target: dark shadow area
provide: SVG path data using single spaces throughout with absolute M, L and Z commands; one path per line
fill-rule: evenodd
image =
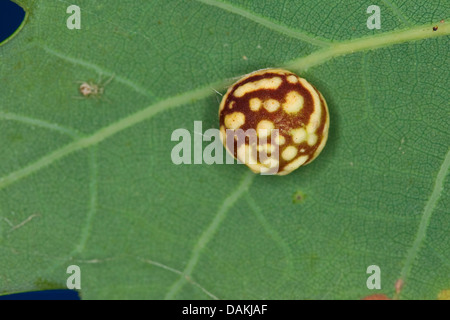
M 17 4 L 10 1 L 1 0 L 0 3 L 0 44 L 11 36 L 19 28 L 23 21 L 25 17 L 25 11 Z
M 47 291 L 42 291 L 30 292 L 15 294 L 4 296 L 0 296 L 0 300 L 80 300 L 80 298 L 77 291 L 71 290 L 45 290 Z

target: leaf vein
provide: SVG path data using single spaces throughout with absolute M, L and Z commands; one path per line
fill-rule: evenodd
M 402 22 L 403 23 L 408 26 L 412 26 L 413 24 L 408 19 L 400 10 L 400 9 L 389 0 L 382 0 L 382 1 L 385 5 L 391 9 L 391 10 Z
M 410 249 L 408 250 L 404 265 L 401 271 L 400 278 L 405 282 L 412 268 L 414 261 L 417 257 L 419 253 L 423 243 L 426 239 L 427 231 L 433 212 L 440 198 L 444 188 L 444 182 L 449 170 L 450 166 L 450 149 L 449 149 L 442 164 L 438 173 L 436 177 L 434 186 L 431 194 L 425 206 L 419 226 L 413 243 Z
M 184 104 L 188 101 L 204 98 L 211 93 L 211 86 L 207 86 L 199 89 L 187 92 L 178 96 L 166 99 L 156 103 L 140 111 L 122 119 L 108 126 L 103 128 L 89 136 L 84 137 L 66 145 L 63 147 L 54 151 L 33 163 L 6 176 L 0 179 L 0 190 L 13 183 L 17 182 L 35 172 L 48 166 L 54 162 L 72 153 L 97 144 L 121 131 L 133 126 L 138 123 L 151 118 L 156 114 L 162 111 Z
M 286 265 L 285 271 L 282 276 L 279 280 L 274 291 L 277 291 L 280 287 L 284 286 L 286 282 L 289 275 L 294 274 L 294 266 L 292 253 L 291 249 L 285 239 L 281 237 L 279 233 L 276 229 L 272 227 L 263 214 L 260 208 L 250 194 L 246 198 L 247 202 L 254 214 L 259 223 L 264 229 L 267 234 L 279 247 L 282 251 L 285 257 Z
M 287 68 L 297 71 L 304 71 L 310 68 L 324 63 L 334 58 L 358 52 L 364 52 L 370 50 L 378 49 L 410 41 L 415 41 L 442 36 L 450 34 L 450 26 L 446 24 L 442 25 L 439 29 L 439 33 L 432 31 L 433 24 L 428 24 L 396 31 L 388 32 L 375 36 L 365 37 L 348 41 L 338 42 L 327 48 L 321 49 L 312 54 L 291 61 L 283 65 Z
M 202 286 L 191 278 L 187 276 L 184 275 L 182 271 L 175 269 L 161 263 L 152 260 L 146 259 L 138 259 L 143 262 L 163 269 L 184 277 L 188 282 L 197 287 L 201 289 L 204 293 L 210 297 L 215 300 L 220 300 L 219 298 L 207 290 Z
M 285 35 L 289 37 L 304 41 L 316 46 L 322 47 L 326 47 L 330 45 L 330 41 L 314 38 L 314 36 L 306 33 L 306 32 L 290 28 L 284 25 L 278 24 L 268 19 L 258 15 L 252 13 L 242 8 L 233 5 L 228 3 L 217 0 L 195 0 L 201 3 L 219 8 L 224 10 L 241 16 L 245 18 L 261 25 L 267 28 L 275 31 Z
M 98 181 L 97 183 L 98 170 L 97 151 L 95 146 L 91 148 L 91 152 L 89 161 L 90 167 L 90 178 L 91 180 L 89 185 L 90 199 L 89 208 L 86 219 L 85 224 L 81 231 L 80 241 L 75 250 L 74 254 L 78 254 L 82 252 L 85 248 L 87 242 L 92 228 L 94 218 L 96 214 L 97 209 L 98 197 Z
M 201 235 L 194 247 L 192 251 L 191 256 L 185 268 L 182 273 L 185 277 L 181 277 L 170 287 L 165 299 L 170 301 L 179 292 L 186 282 L 186 277 L 191 277 L 192 274 L 200 258 L 200 256 L 204 249 L 217 231 L 230 209 L 247 191 L 256 175 L 250 171 L 246 171 L 238 187 L 226 198 L 219 208 L 212 222 Z
M 223 87 L 230 81 L 222 80 L 201 88 L 189 91 L 174 97 L 159 101 L 142 110 L 128 116 L 110 125 L 99 130 L 91 135 L 75 141 L 53 152 L 31 164 L 8 175 L 0 179 L 0 190 L 11 184 L 16 182 L 66 156 L 74 152 L 99 143 L 119 132 L 151 118 L 156 114 L 164 110 L 185 104 L 186 102 L 207 97 L 212 91 L 211 87 Z M 383 34 L 375 37 L 368 37 L 338 44 L 292 61 L 284 65 L 293 70 L 303 71 L 311 67 L 319 65 L 333 58 L 356 52 L 380 48 L 404 42 L 436 37 L 450 34 L 450 27 L 446 25 L 441 26 L 439 33 L 431 31 L 430 25 L 426 25 L 410 29 Z M 95 69 L 95 65 L 88 64 Z
M 115 74 L 115 73 L 97 65 L 78 58 L 75 58 L 44 45 L 39 46 L 48 53 L 72 64 L 80 66 L 94 71 L 100 75 L 105 75 L 110 77 L 114 76 L 114 80 L 129 87 L 139 94 L 155 99 L 156 97 L 154 94 L 145 88 L 129 79 L 123 77 Z
M 7 120 L 15 121 L 33 126 L 47 129 L 58 132 L 61 134 L 67 135 L 73 138 L 80 138 L 81 133 L 74 129 L 65 127 L 57 124 L 52 123 L 42 120 L 24 116 L 0 111 L 0 119 Z

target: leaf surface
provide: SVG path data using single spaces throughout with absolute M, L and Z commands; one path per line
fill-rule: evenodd
M 68 265 L 81 266 L 83 299 L 119 298 L 172 299 L 358 299 L 377 293 L 404 299 L 436 299 L 440 291 L 450 288 L 449 195 L 449 37 L 450 4 L 444 1 L 381 1 L 382 30 L 367 30 L 367 4 L 360 1 L 265 1 L 134 1 L 132 5 L 123 1 L 78 1 L 82 14 L 82 30 L 68 30 L 66 25 L 68 1 L 19 1 L 28 13 L 23 30 L 0 48 L 0 269 L 0 292 L 5 293 L 65 287 Z M 220 96 L 235 77 L 266 67 L 286 67 L 306 78 L 324 94 L 330 108 L 331 122 L 329 142 L 316 161 L 284 177 L 254 175 L 243 165 L 173 165 L 171 133 L 181 127 L 193 132 L 193 121 L 203 122 L 203 130 L 218 127 L 217 114 Z M 80 99 L 77 81 L 105 82 L 112 77 L 100 99 Z M 376 292 L 366 288 L 366 268 L 377 264 L 381 269 L 382 289 Z M 402 290 L 396 294 L 395 283 L 401 278 Z M 301 193 L 303 201 L 294 200 Z

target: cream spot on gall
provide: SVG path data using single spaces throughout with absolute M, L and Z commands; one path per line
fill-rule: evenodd
M 306 135 L 307 137 L 306 130 L 303 128 L 299 128 L 295 129 L 291 129 L 289 133 L 292 135 L 293 142 L 296 144 L 299 144 L 306 140 Z
M 297 148 L 293 146 L 287 146 L 282 153 L 282 156 L 284 160 L 289 161 L 293 159 L 297 154 Z
M 291 75 L 287 77 L 287 81 L 290 83 L 294 84 L 298 82 L 298 78 L 294 75 Z
M 258 98 L 252 98 L 251 100 L 250 98 L 249 105 L 250 109 L 255 112 L 260 110 L 262 103 L 260 99 Z
M 275 143 L 279 145 L 283 145 L 285 142 L 285 137 L 279 134 L 279 136 L 278 134 L 275 138 Z
M 236 129 L 240 128 L 245 122 L 245 116 L 243 113 L 239 112 L 233 112 L 233 113 L 226 115 L 224 121 L 226 128 L 235 130 Z
M 274 123 L 268 120 L 263 120 L 259 122 L 257 126 L 257 133 L 258 137 L 266 137 L 270 135 L 272 130 L 274 129 Z
M 318 139 L 317 135 L 313 133 L 308 135 L 307 143 L 311 146 L 315 144 L 316 144 L 316 143 Z
M 297 113 L 301 110 L 304 104 L 304 99 L 299 93 L 295 91 L 291 91 L 286 95 L 285 99 L 285 103 L 283 104 L 283 108 L 285 112 L 290 114 Z
M 258 145 L 257 149 L 258 149 L 259 152 L 263 152 L 268 155 L 274 152 L 275 150 L 275 146 L 271 144 L 264 144 L 262 145 Z
M 264 102 L 264 108 L 269 112 L 275 112 L 280 106 L 280 102 L 274 99 L 269 99 Z
M 240 98 L 238 97 L 242 97 L 246 94 L 259 90 L 273 89 L 273 90 L 278 88 L 282 83 L 282 79 L 279 77 L 272 77 L 274 78 L 263 79 L 256 81 L 247 83 L 243 85 L 238 87 L 238 89 L 234 92 L 234 96 Z

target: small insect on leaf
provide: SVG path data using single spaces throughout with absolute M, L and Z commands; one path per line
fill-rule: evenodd
M 91 82 L 84 82 L 80 85 L 79 89 L 80 93 L 84 96 L 86 97 L 93 96 L 98 96 L 98 95 L 103 93 L 103 88 L 102 88 L 95 84 Z
M 93 81 L 79 81 L 80 85 L 79 87 L 79 91 L 82 96 L 86 98 L 99 98 L 104 94 L 105 90 L 105 86 L 109 84 L 112 80 L 114 78 L 114 74 L 105 83 L 101 83 L 101 75 L 98 83 L 94 83 Z

